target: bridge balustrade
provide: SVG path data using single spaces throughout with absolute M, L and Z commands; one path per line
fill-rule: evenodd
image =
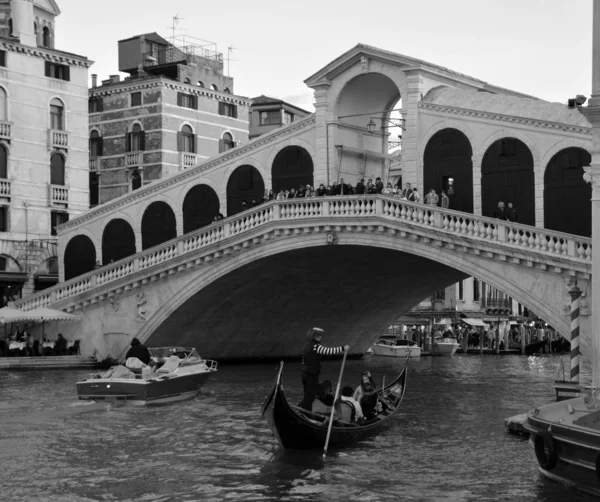
M 360 217 L 371 218 L 376 225 L 378 218 L 401 221 L 415 227 L 435 229 L 438 236 L 443 239 L 442 234 L 463 236 L 486 243 L 508 246 L 517 250 L 542 253 L 549 258 L 565 258 L 591 264 L 592 254 L 591 239 L 514 223 L 406 201 L 383 195 L 348 196 L 326 197 L 273 201 L 219 221 L 196 231 L 92 271 L 16 302 L 16 307 L 26 310 L 50 305 L 122 279 L 189 253 L 194 252 L 275 221 L 291 221 L 315 218 L 321 220 L 324 226 L 335 224 L 336 219 L 342 224 L 347 224 L 346 219 Z

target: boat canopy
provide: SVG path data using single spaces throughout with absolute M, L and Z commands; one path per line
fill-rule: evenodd
M 472 318 L 463 318 L 462 321 L 472 326 L 481 327 L 488 327 L 488 324 L 484 322 L 480 319 Z

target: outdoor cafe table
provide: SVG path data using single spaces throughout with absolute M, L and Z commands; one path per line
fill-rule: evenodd
M 9 346 L 9 350 L 24 350 L 27 344 L 24 342 L 11 342 Z

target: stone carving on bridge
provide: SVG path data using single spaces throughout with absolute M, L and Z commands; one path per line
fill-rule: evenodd
M 327 244 L 332 245 L 337 245 L 339 241 L 339 239 L 336 232 L 334 231 L 330 231 L 326 233 Z
M 147 301 L 143 292 L 136 294 L 135 298 L 136 302 L 137 310 L 136 322 L 145 322 L 147 319 L 148 310 Z
M 591 184 L 593 189 L 597 190 L 600 189 L 600 175 L 597 173 L 592 172 L 591 170 L 587 170 L 586 172 L 585 170 L 583 177 L 584 181 Z M 591 166 L 587 166 L 583 168 L 585 169 L 591 169 Z
M 109 301 L 113 311 L 116 312 L 118 311 L 120 307 L 118 301 L 119 303 L 119 299 L 115 296 L 113 296 L 109 298 Z
M 361 56 L 360 63 L 361 61 L 362 71 L 364 72 L 368 72 L 369 70 L 369 65 L 370 61 L 368 57 L 364 56 Z

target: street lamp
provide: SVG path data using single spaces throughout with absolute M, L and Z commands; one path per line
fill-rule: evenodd
M 381 131 L 394 127 L 399 127 L 403 130 L 406 130 L 406 119 L 402 118 L 398 119 L 382 118 L 377 119 L 382 121 L 380 128 Z M 366 126 L 368 131 L 372 134 L 376 131 L 377 125 L 374 121 L 374 117 L 371 117 L 370 120 Z

